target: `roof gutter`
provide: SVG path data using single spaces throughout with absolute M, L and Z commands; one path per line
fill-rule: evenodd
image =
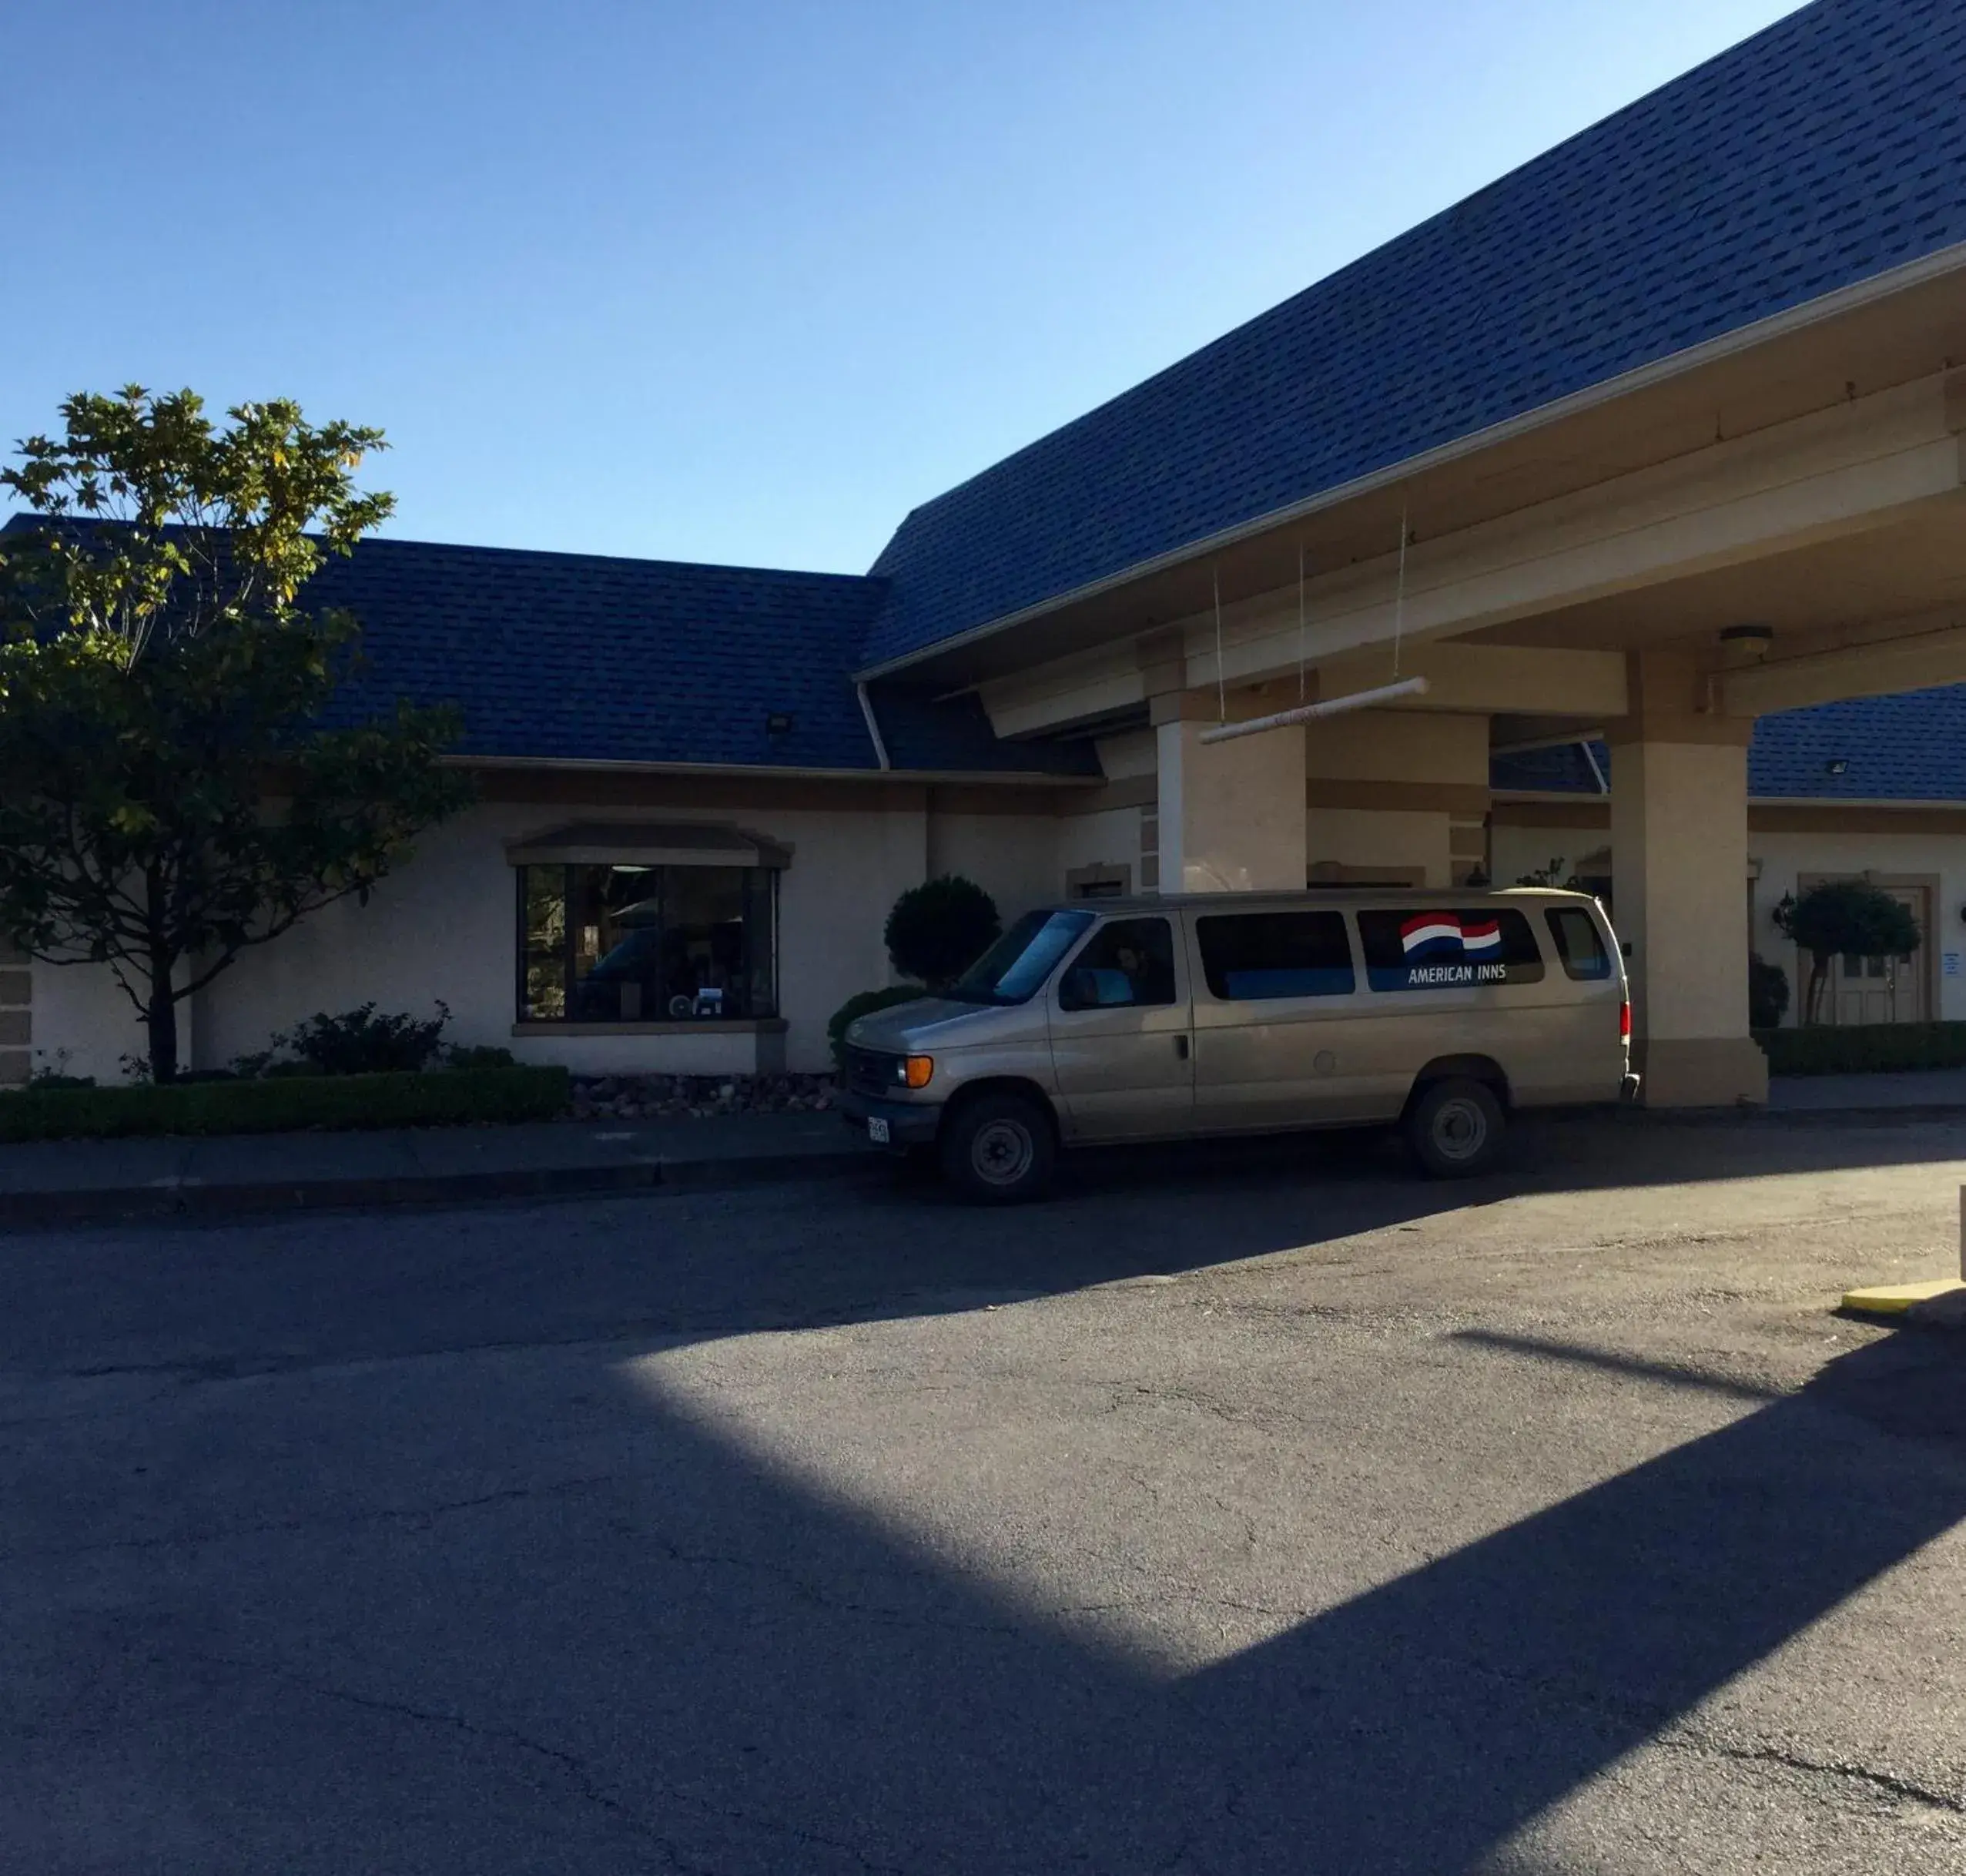
M 869 667 L 858 675 L 860 682 L 882 678 L 1158 573 L 1223 551 L 1275 528 L 1318 514 L 1676 377 L 1966 269 L 1966 243 L 1960 243 L 1724 333 L 1310 497 L 1174 548 L 1010 615 Z
M 996 786 L 1016 789 L 1092 789 L 1107 786 L 1104 776 L 1048 773 L 1042 771 L 984 771 L 839 768 L 749 764 L 638 762 L 591 759 L 514 757 L 451 754 L 439 758 L 440 765 L 450 769 L 494 772 L 559 772 L 578 774 L 735 778 L 771 780 L 855 781 L 870 784 L 936 784 Z

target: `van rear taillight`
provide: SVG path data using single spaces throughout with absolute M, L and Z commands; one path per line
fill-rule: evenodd
M 1620 1039 L 1623 1043 L 1629 1044 L 1632 1034 L 1632 1011 L 1630 1002 L 1626 1000 L 1621 1005 L 1619 1023 Z

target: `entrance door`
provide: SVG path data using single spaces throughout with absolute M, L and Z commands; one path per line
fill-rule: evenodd
M 1927 960 L 1922 942 L 1920 947 L 1901 957 L 1863 958 L 1846 956 L 1837 960 L 1832 993 L 1834 1005 L 1833 1020 L 1839 1025 L 1921 1022 L 1927 1020 Z M 1928 890 L 1922 886 L 1882 886 L 1881 889 L 1911 910 L 1922 937 L 1930 931 Z

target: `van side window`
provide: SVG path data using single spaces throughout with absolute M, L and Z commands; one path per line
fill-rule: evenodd
M 1544 966 L 1532 927 L 1521 911 L 1490 907 L 1475 910 L 1364 910 L 1358 915 L 1369 981 L 1375 991 L 1408 991 L 1539 982 L 1544 977 Z
M 1096 933 L 1060 980 L 1060 1005 L 1066 1010 L 1171 1005 L 1177 999 L 1171 925 L 1164 917 L 1115 920 Z
M 1611 962 L 1603 944 L 1595 920 L 1586 912 L 1574 906 L 1550 910 L 1545 916 L 1566 973 L 1573 980 L 1602 980 L 1612 976 Z
M 1201 917 L 1196 925 L 1204 975 L 1211 993 L 1219 1000 L 1238 1001 L 1349 994 L 1357 986 L 1345 916 L 1339 912 L 1260 913 Z

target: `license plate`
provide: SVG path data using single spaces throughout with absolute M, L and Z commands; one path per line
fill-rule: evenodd
M 890 1124 L 887 1119 L 878 1117 L 869 1117 L 867 1122 L 868 1137 L 872 1144 L 887 1145 L 890 1141 Z

